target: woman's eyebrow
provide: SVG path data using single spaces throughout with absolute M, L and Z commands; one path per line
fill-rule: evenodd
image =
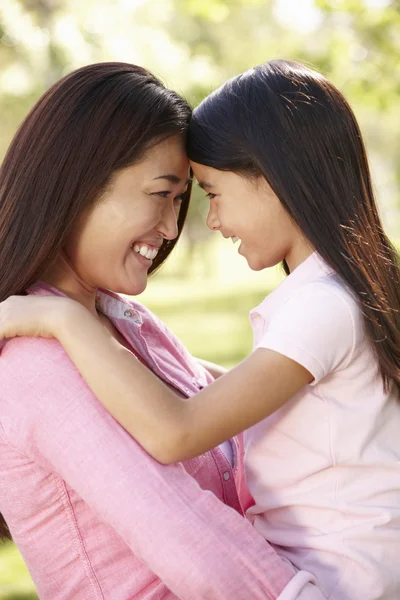
M 164 179 L 170 182 L 176 184 L 181 183 L 181 180 L 177 175 L 173 174 L 165 174 L 154 178 L 153 180 Z M 192 180 L 192 178 L 188 178 L 184 184 L 185 186 L 189 184 Z

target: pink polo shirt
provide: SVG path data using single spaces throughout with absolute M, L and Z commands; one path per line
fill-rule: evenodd
M 246 432 L 245 465 L 248 485 L 256 503 L 247 513 L 256 528 L 291 563 L 314 574 L 323 593 L 331 600 L 400 600 L 400 401 L 394 386 L 385 394 L 371 345 L 366 337 L 362 315 L 357 303 L 340 279 L 315 252 L 288 276 L 286 280 L 251 313 L 255 347 L 267 348 L 289 357 L 306 368 L 314 376 L 314 382 L 305 388 L 274 414 Z
M 304 573 L 293 577 L 294 569 L 280 558 L 243 516 L 235 485 L 235 477 L 240 481 L 238 445 L 234 442 L 235 463 L 233 469 L 220 448 L 179 465 L 162 466 L 151 458 L 107 412 L 94 396 L 57 341 L 37 338 L 17 338 L 6 342 L 0 357 L 0 509 L 25 560 L 42 600 L 155 600 L 179 598 L 186 600 L 217 599 L 243 600 L 321 598 L 314 585 L 307 583 L 312 577 Z M 100 307 L 135 350 L 143 356 L 156 374 L 188 396 L 194 394 L 211 379 L 164 324 L 138 303 L 104 291 L 98 298 Z M 63 295 L 53 288 L 39 283 L 29 293 L 41 295 Z

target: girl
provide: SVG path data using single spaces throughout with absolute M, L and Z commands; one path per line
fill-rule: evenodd
M 0 356 L 0 509 L 27 564 L 42 600 L 130 600 L 134 598 L 153 600 L 180 598 L 186 600 L 323 599 L 308 573 L 296 573 L 244 519 L 234 479 L 240 480 L 240 448 L 235 440 L 182 465 L 160 466 L 121 428 L 94 397 L 56 340 L 19 338 L 6 343 Z M 191 111 L 186 102 L 142 68 L 124 63 L 105 63 L 81 68 L 54 85 L 38 102 L 19 129 L 0 171 L 0 300 L 14 294 L 28 293 L 34 299 L 76 304 L 113 340 L 118 351 L 137 356 L 146 371 L 152 369 L 179 397 L 193 394 L 213 380 L 157 318 L 137 302 L 129 302 L 114 292 L 136 295 L 146 287 L 148 272 L 161 265 L 173 247 L 185 219 L 190 193 L 189 161 L 185 153 L 185 138 Z M 96 338 L 84 342 L 92 361 L 97 354 Z M 102 368 L 110 372 L 115 365 L 102 363 Z M 83 326 L 76 343 L 82 345 Z
M 303 66 L 285 61 L 274 61 L 255 68 L 226 83 L 195 110 L 190 126 L 188 150 L 195 176 L 211 198 L 207 225 L 233 240 L 254 271 L 283 262 L 289 277 L 251 313 L 255 351 L 242 363 L 186 402 L 150 374 L 129 352 L 117 346 L 111 336 L 78 305 L 56 306 L 56 299 L 18 299 L 2 308 L 10 323 L 2 331 L 7 337 L 20 334 L 54 336 L 60 341 L 92 389 L 115 418 L 159 461 L 167 463 L 195 456 L 245 429 L 247 482 L 256 503 L 247 512 L 255 527 L 295 568 L 312 571 L 326 597 L 336 600 L 397 600 L 400 596 L 400 578 L 397 567 L 400 548 L 400 369 L 400 284 L 398 258 L 382 229 L 375 204 L 364 146 L 354 115 L 340 92 L 319 74 Z M 96 362 L 87 353 L 88 340 L 97 347 Z M 29 308 L 26 318 L 20 314 Z

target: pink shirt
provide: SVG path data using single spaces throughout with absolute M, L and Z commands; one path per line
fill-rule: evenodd
M 123 600 L 136 599 L 153 600 L 179 598 L 188 600 L 223 599 L 244 600 L 314 598 L 315 586 L 308 584 L 310 596 L 299 592 L 311 577 L 306 574 L 292 579 L 294 569 L 281 559 L 244 518 L 235 485 L 235 476 L 240 481 L 238 445 L 234 441 L 235 463 L 233 470 L 220 448 L 179 465 L 162 466 L 151 458 L 106 411 L 93 395 L 57 340 L 17 338 L 5 343 L 0 359 L 0 509 L 27 564 L 42 600 Z M 126 339 L 147 361 L 156 374 L 189 397 L 210 381 L 210 377 L 163 324 L 141 305 L 107 292 L 99 294 L 99 305 Z M 37 284 L 29 293 L 43 295 L 63 295 L 53 288 Z
M 287 356 L 305 367 L 314 376 L 314 381 L 270 417 L 247 431 L 245 461 L 247 482 L 256 504 L 247 512 L 258 531 L 298 568 L 313 572 L 323 593 L 332 600 L 400 600 L 400 404 L 397 390 L 393 387 L 385 394 L 378 370 L 378 365 L 364 331 L 363 317 L 357 303 L 340 278 L 314 253 L 251 313 L 255 347 L 267 348 Z

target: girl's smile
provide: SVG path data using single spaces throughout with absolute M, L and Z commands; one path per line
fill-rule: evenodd
M 251 269 L 257 271 L 277 265 L 285 259 L 292 270 L 312 253 L 312 249 L 299 229 L 283 207 L 277 196 L 263 177 L 246 177 L 231 171 L 220 170 L 191 161 L 191 166 L 200 186 L 205 190 L 210 201 L 207 223 L 209 229 L 219 231 L 226 238 L 231 238 L 234 244 L 238 244 L 237 252 L 246 259 Z

